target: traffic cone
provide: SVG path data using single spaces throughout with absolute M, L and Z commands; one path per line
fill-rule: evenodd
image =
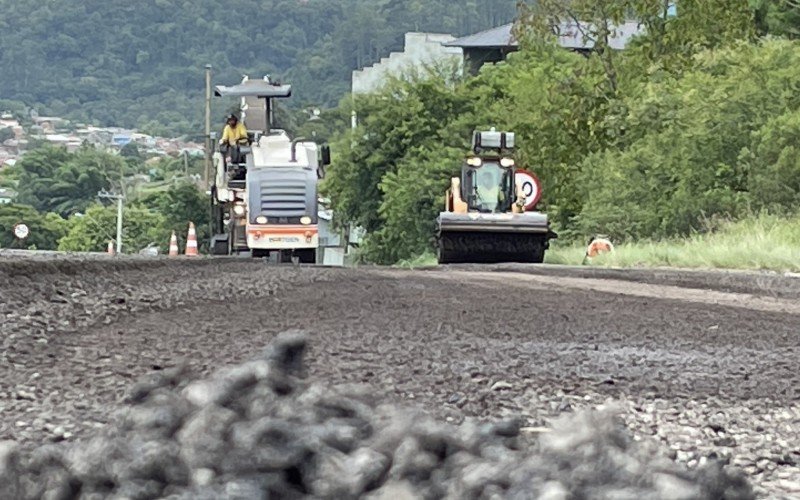
M 169 256 L 176 256 L 179 254 L 179 250 L 177 238 L 176 233 L 173 231 L 171 236 L 169 250 Z
M 185 254 L 187 256 L 198 256 L 198 250 L 196 232 L 193 222 L 190 222 L 186 245 Z
M 114 243 L 111 239 L 108 243 L 107 250 L 107 254 L 111 255 L 115 255 Z

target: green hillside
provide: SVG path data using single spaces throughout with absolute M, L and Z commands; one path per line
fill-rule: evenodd
M 291 105 L 335 105 L 348 88 L 351 70 L 373 62 L 402 47 L 403 32 L 415 30 L 466 34 L 507 22 L 515 16 L 515 0 L 230 0 L 226 2 L 162 0 L 124 1 L 0 0 L 0 90 L 0 99 L 22 102 L 45 114 L 55 114 L 79 120 L 93 120 L 102 125 L 115 125 L 196 133 L 202 121 L 203 69 L 208 62 L 215 67 L 215 83 L 236 83 L 244 73 L 255 75 L 267 74 L 293 83 L 296 91 Z

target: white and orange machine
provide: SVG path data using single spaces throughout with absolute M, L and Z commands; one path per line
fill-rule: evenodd
M 291 97 L 291 86 L 272 83 L 268 78 L 253 80 L 246 78 L 241 84 L 229 87 L 217 86 L 214 93 L 218 96 L 232 96 L 241 98 L 242 121 L 248 130 L 249 144 L 239 148 L 238 162 L 235 155 L 224 155 L 219 150 L 213 154 L 216 173 L 212 194 L 215 227 L 211 243 L 212 252 L 217 255 L 229 255 L 249 252 L 255 257 L 276 256 L 279 262 L 297 259 L 302 263 L 316 263 L 319 245 L 318 224 L 318 181 L 324 174 L 324 166 L 330 164 L 330 152 L 327 146 L 318 146 L 315 142 L 302 139 L 291 139 L 284 130 L 273 128 L 273 99 Z

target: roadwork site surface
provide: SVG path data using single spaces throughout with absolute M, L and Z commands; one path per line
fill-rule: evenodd
M 244 259 L 74 259 L 0 259 L 0 439 L 19 442 L 23 450 L 49 443 L 83 443 L 109 427 L 130 401 L 131 388 L 141 377 L 165 374 L 180 366 L 203 378 L 221 368 L 254 360 L 280 332 L 303 330 L 308 340 L 305 363 L 310 383 L 362 385 L 375 400 L 423 410 L 436 424 L 466 427 L 474 416 L 487 422 L 518 417 L 521 428 L 509 433 L 535 443 L 547 436 L 581 435 L 581 431 L 551 431 L 557 418 L 593 419 L 581 411 L 601 407 L 616 412 L 634 439 L 659 445 L 664 454 L 689 471 L 702 470 L 709 461 L 728 461 L 733 472 L 741 470 L 759 497 L 799 498 L 800 490 L 800 280 L 776 275 L 582 270 L 541 266 L 455 266 L 411 271 L 385 268 L 348 269 L 276 267 Z M 691 498 L 708 475 L 671 482 L 651 473 L 653 488 L 647 497 Z M 394 454 L 393 461 L 406 464 L 400 477 L 390 468 L 383 498 L 403 498 L 401 477 L 410 482 L 408 470 L 425 469 L 407 448 Z M 537 486 L 540 495 L 566 499 L 556 475 L 528 468 L 503 483 L 510 497 L 527 473 L 552 479 Z M 311 474 L 320 491 L 332 492 L 323 472 Z M 364 444 L 361 461 L 374 462 L 376 446 Z M 365 479 L 334 491 L 362 491 L 371 483 Z M 617 442 L 601 422 L 596 428 L 602 442 Z M 727 498 L 748 498 L 730 485 Z M 0 446 L 0 462 L 7 463 L 8 446 Z M 301 405 L 320 406 L 309 395 Z M 458 483 L 470 484 L 477 472 Z

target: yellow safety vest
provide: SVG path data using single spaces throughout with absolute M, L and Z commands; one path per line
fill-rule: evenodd
M 246 128 L 242 122 L 238 122 L 235 128 L 232 128 L 228 123 L 224 128 L 222 136 L 222 143 L 227 143 L 231 145 L 235 145 L 237 143 L 242 139 L 247 139 L 248 136 Z

